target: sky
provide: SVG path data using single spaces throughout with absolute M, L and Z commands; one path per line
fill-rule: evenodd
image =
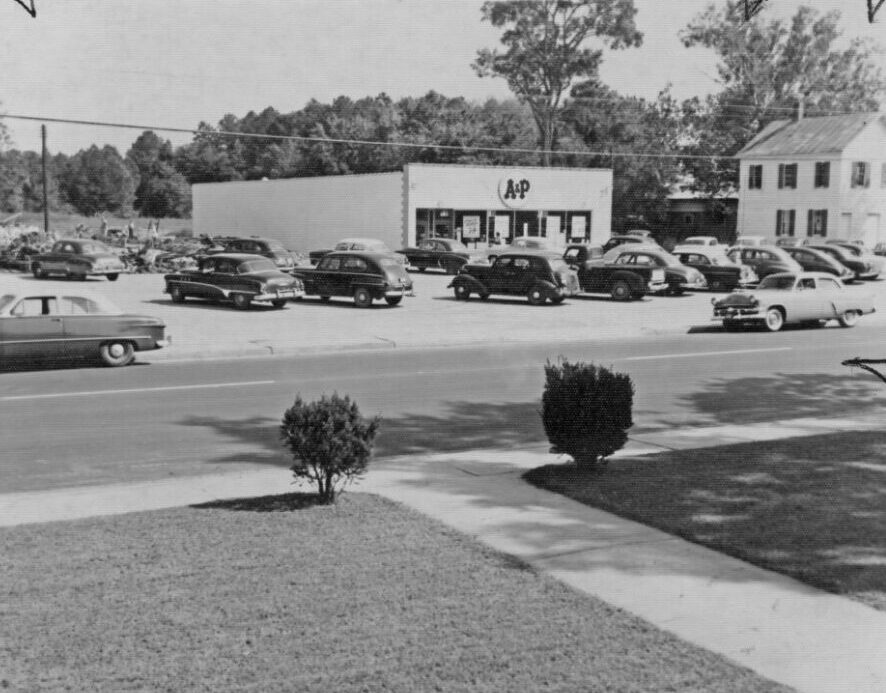
M 113 144 L 123 155 L 143 129 L 153 129 L 178 146 L 192 137 L 161 131 L 161 127 L 194 129 L 202 120 L 214 125 L 228 112 L 240 117 L 270 106 L 283 113 L 299 110 L 313 98 L 325 104 L 342 95 L 357 98 L 385 93 L 394 99 L 420 96 L 432 90 L 450 97 L 461 96 L 473 101 L 512 97 L 503 79 L 479 78 L 470 66 L 480 48 L 499 46 L 499 31 L 481 20 L 482 0 L 109 0 L 35 0 L 37 15 L 34 19 L 14 0 L 0 0 L 0 113 L 144 125 L 138 130 L 48 123 L 48 150 L 70 154 L 94 144 Z M 636 0 L 636 23 L 644 35 L 643 47 L 605 52 L 601 73 L 603 81 L 622 94 L 654 98 L 667 84 L 678 99 L 717 92 L 715 54 L 706 48 L 683 48 L 677 35 L 711 0 Z M 886 46 L 886 16 L 868 25 L 865 0 L 805 0 L 821 11 L 841 9 L 845 36 L 871 36 Z M 14 144 L 18 149 L 40 150 L 40 122 L 4 119 Z M 770 0 L 765 12 L 772 17 L 792 14 L 801 0 Z

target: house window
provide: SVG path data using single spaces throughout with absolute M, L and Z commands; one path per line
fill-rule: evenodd
M 796 188 L 797 174 L 797 164 L 779 164 L 778 171 L 778 188 Z
M 748 171 L 748 189 L 762 189 L 762 173 L 763 165 L 750 165 Z
M 829 180 L 830 162 L 815 162 L 815 169 L 814 188 L 829 188 Z
M 776 215 L 776 236 L 788 236 L 793 237 L 795 232 L 795 219 L 796 215 L 795 210 L 791 209 L 792 210 L 777 210 Z
M 827 210 L 814 210 L 810 209 L 808 212 L 808 221 L 807 236 L 821 236 L 823 237 L 827 235 Z
M 852 164 L 851 187 L 869 187 L 870 183 L 870 165 L 866 162 L 853 162 Z

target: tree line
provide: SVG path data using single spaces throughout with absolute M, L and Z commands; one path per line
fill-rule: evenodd
M 239 117 L 228 113 L 214 126 L 201 121 L 190 143 L 175 147 L 152 131 L 142 132 L 123 156 L 112 146 L 92 146 L 73 155 L 54 154 L 49 161 L 49 207 L 54 210 L 69 210 L 88 215 L 103 211 L 157 217 L 187 216 L 190 212 L 190 185 L 194 183 L 396 171 L 409 162 L 500 165 L 542 165 L 613 168 L 613 218 L 616 226 L 641 216 L 650 226 L 663 221 L 664 199 L 678 182 L 708 194 L 738 187 L 735 153 L 770 121 L 789 117 L 800 102 L 807 116 L 877 110 L 886 92 L 875 45 L 860 38 L 842 42 L 837 11 L 823 14 L 803 5 L 789 21 L 767 19 L 762 13 L 748 21 L 740 0 L 710 6 L 679 33 L 685 47 L 703 46 L 717 53 L 720 91 L 706 98 L 674 99 L 667 86 L 652 100 L 621 94 L 602 82 L 598 73 L 605 51 L 626 50 L 641 44 L 643 37 L 634 24 L 634 0 L 502 0 L 483 3 L 482 19 L 502 30 L 500 48 L 480 50 L 473 66 L 479 76 L 505 79 L 515 98 L 478 103 L 434 92 L 395 101 L 385 94 L 354 99 L 343 95 L 326 104 L 313 100 L 297 111 L 284 114 L 271 107 Z M 3 147 L 3 126 L 0 120 L 0 212 L 42 211 L 43 197 L 40 154 Z

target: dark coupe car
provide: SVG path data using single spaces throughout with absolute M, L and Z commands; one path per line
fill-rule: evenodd
M 474 252 L 462 243 L 454 239 L 433 238 L 423 241 L 416 247 L 407 247 L 396 252 L 406 257 L 408 264 L 422 272 L 428 269 L 441 269 L 451 275 L 457 274 L 461 267 L 469 261 L 481 261 L 482 253 Z
M 275 239 L 254 236 L 246 238 L 225 238 L 222 245 L 224 253 L 241 253 L 259 255 L 271 259 L 280 271 L 291 272 L 297 263 L 294 254 L 283 246 L 281 242 Z
M 453 289 L 456 300 L 467 300 L 474 293 L 484 300 L 493 294 L 517 295 L 526 296 L 531 305 L 542 305 L 548 300 L 557 305 L 568 296 L 574 295 L 580 291 L 577 273 L 568 266 L 559 253 L 535 251 L 527 253 L 504 252 L 490 264 L 466 264 L 448 286 Z
M 196 269 L 188 269 L 165 275 L 166 289 L 174 303 L 182 303 L 189 297 L 232 302 L 237 309 L 247 309 L 255 302 L 269 302 L 276 308 L 283 308 L 287 301 L 304 296 L 304 287 L 300 280 L 280 271 L 270 259 L 261 256 L 249 254 L 219 253 L 201 258 Z
M 773 245 L 753 246 L 735 245 L 727 251 L 728 256 L 735 261 L 750 266 L 761 280 L 772 274 L 783 272 L 790 272 L 797 273 L 802 271 L 800 264 L 789 255 L 784 249 Z
M 643 265 L 665 269 L 666 292 L 673 295 L 680 295 L 686 290 L 707 288 L 707 283 L 703 274 L 696 269 L 684 265 L 674 256 L 662 249 L 657 249 L 646 246 L 634 249 L 629 245 L 625 245 L 612 261 L 612 264 L 631 266 Z
M 737 263 L 732 260 L 717 246 L 697 245 L 690 250 L 688 246 L 678 247 L 673 254 L 683 265 L 697 269 L 704 277 L 711 291 L 731 291 L 740 286 L 756 283 L 758 279 L 756 274 L 749 266 Z
M 335 251 L 321 258 L 316 267 L 297 267 L 294 274 L 303 281 L 306 294 L 319 296 L 323 300 L 329 300 L 332 296 L 352 298 L 357 306 L 367 308 L 377 299 L 384 299 L 391 307 L 399 304 L 405 296 L 414 296 L 412 281 L 401 262 L 390 254 L 352 251 Z
M 831 255 L 823 251 L 807 246 L 795 246 L 783 246 L 784 250 L 799 263 L 804 271 L 828 273 L 838 277 L 845 282 L 853 280 L 855 276 L 854 272 Z
M 44 278 L 50 275 L 62 275 L 86 281 L 88 276 L 106 276 L 108 280 L 115 281 L 120 274 L 127 271 L 125 263 L 107 246 L 99 241 L 88 239 L 63 239 L 55 242 L 49 252 L 31 256 L 31 270 L 35 278 Z
M 822 243 L 820 244 L 811 244 L 802 247 L 810 248 L 825 253 L 833 258 L 853 272 L 853 280 L 861 279 L 872 275 L 876 276 L 876 269 L 872 263 L 866 262 L 863 258 L 858 257 L 842 246 L 833 244 Z
M 15 361 L 55 360 L 81 358 L 100 359 L 106 366 L 123 366 L 133 362 L 136 352 L 161 348 L 170 343 L 165 334 L 165 325 L 161 320 L 147 316 L 127 314 L 105 297 L 81 291 L 42 291 L 36 288 L 28 291 L 13 290 L 0 292 L 0 363 L 5 365 Z

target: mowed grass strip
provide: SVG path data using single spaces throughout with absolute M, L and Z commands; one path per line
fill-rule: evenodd
M 14 690 L 150 691 L 241 690 L 270 691 L 764 691 L 784 689 L 604 603 L 581 594 L 423 516 L 374 495 L 347 494 L 334 506 L 315 506 L 306 495 L 291 495 L 66 523 L 25 526 L 2 530 L 3 556 L 0 580 L 0 686 Z
M 886 611 L 886 433 L 874 431 L 831 434 L 618 459 L 596 471 L 568 465 L 551 465 L 532 470 L 524 476 L 529 482 L 587 504 L 635 520 L 795 578 L 820 588 L 855 599 Z

